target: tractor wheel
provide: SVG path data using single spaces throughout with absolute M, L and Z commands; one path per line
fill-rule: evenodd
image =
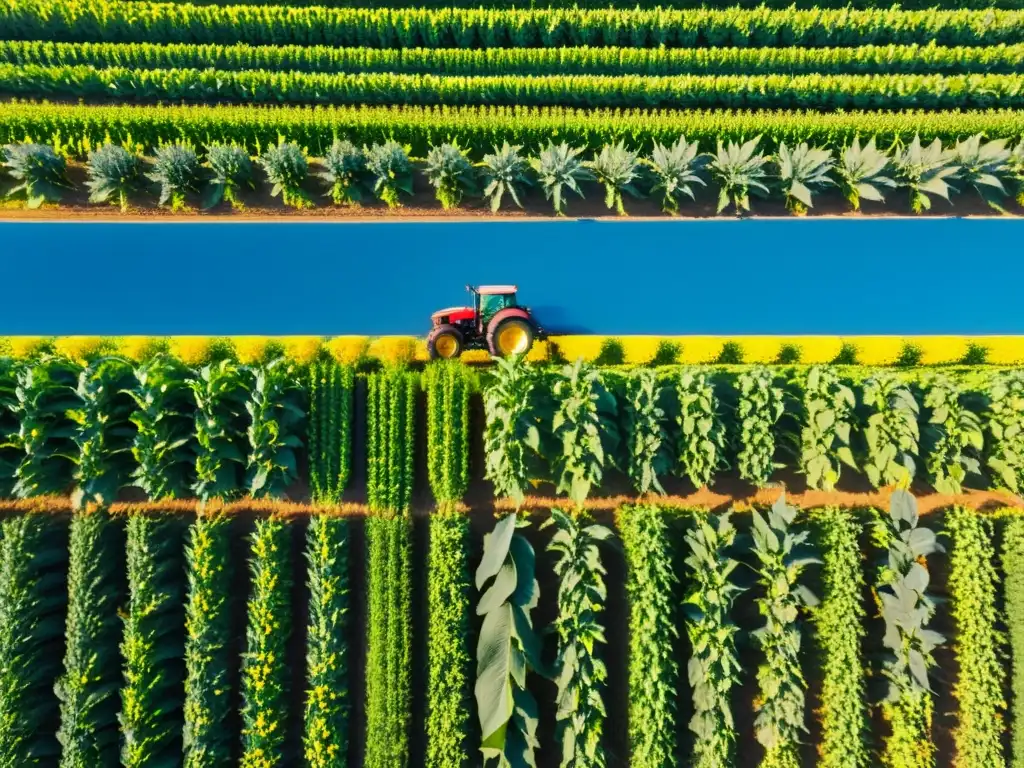
M 487 336 L 488 347 L 492 355 L 504 357 L 515 355 L 525 355 L 530 351 L 534 338 L 534 330 L 531 324 L 525 320 L 518 318 L 510 318 L 490 327 Z
M 451 359 L 459 357 L 463 349 L 464 340 L 461 331 L 452 325 L 439 325 L 431 331 L 427 338 L 427 346 L 430 359 Z

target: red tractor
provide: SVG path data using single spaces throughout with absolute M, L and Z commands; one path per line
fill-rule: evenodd
M 440 310 L 432 314 L 432 329 L 427 338 L 427 346 L 431 359 L 455 359 L 466 349 L 487 349 L 493 357 L 526 354 L 530 349 L 535 339 L 542 339 L 547 336 L 526 307 L 517 306 L 516 297 L 517 287 L 510 285 L 465 286 L 474 298 L 474 305 L 470 307 L 453 307 Z

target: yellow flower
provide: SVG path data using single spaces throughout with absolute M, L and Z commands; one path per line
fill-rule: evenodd
M 988 364 L 1003 365 L 1024 365 L 1024 336 L 990 336 L 976 339 L 974 341 L 988 350 L 987 360 Z
M 134 336 L 120 337 L 117 341 L 117 352 L 124 357 L 135 362 L 140 362 L 161 352 L 165 352 L 168 347 L 167 339 L 160 337 Z
M 45 350 L 52 344 L 52 340 L 47 337 L 35 336 L 18 336 L 8 338 L 8 343 L 12 356 L 17 359 L 28 359 Z
M 172 354 L 187 365 L 200 365 L 208 361 L 213 350 L 216 341 L 213 337 L 193 336 L 183 336 L 169 338 L 169 349 Z
M 718 359 L 724 343 L 730 339 L 724 337 L 708 336 L 688 336 L 676 338 L 682 347 L 679 362 L 687 364 L 704 364 L 711 363 Z
M 90 336 L 66 336 L 57 338 L 54 342 L 54 353 L 81 364 L 85 363 L 106 351 L 111 351 L 111 344 L 102 337 Z
M 922 353 L 920 362 L 924 365 L 950 364 L 960 362 L 967 353 L 970 341 L 967 337 L 947 336 L 923 336 L 906 338 L 906 343 L 913 345 L 920 349 Z
M 548 360 L 550 355 L 550 342 L 546 341 L 536 341 L 527 355 L 526 359 L 531 362 L 543 362 Z
M 871 366 L 886 366 L 895 364 L 899 359 L 905 343 L 903 337 L 893 336 L 861 336 L 844 338 L 843 341 L 851 344 L 857 348 L 857 359 L 860 364 Z
M 799 348 L 801 352 L 800 362 L 807 364 L 827 364 L 832 362 L 839 354 L 842 348 L 843 340 L 836 336 L 802 336 L 786 339 L 785 342 L 793 344 Z
M 355 363 L 366 355 L 369 339 L 363 336 L 339 336 L 331 339 L 326 345 L 329 352 L 339 363 L 346 364 Z
M 581 358 L 585 361 L 592 362 L 599 354 L 602 345 L 607 336 L 576 335 L 567 335 L 553 338 L 561 354 L 567 361 L 572 362 Z
M 250 365 L 262 362 L 267 358 L 270 345 L 272 340 L 266 337 L 252 336 L 238 336 L 230 339 L 235 351 L 238 361 L 243 364 Z
M 367 354 L 386 363 L 403 364 L 411 362 L 416 354 L 417 341 L 414 337 L 400 336 L 391 336 L 374 339 L 369 345 Z
M 486 350 L 468 350 L 461 355 L 461 361 L 465 363 L 485 363 L 490 361 L 490 353 Z
M 733 340 L 741 345 L 743 352 L 743 359 L 744 363 L 770 364 L 776 362 L 783 344 L 789 341 L 781 337 L 767 336 L 745 336 Z
M 323 343 L 321 337 L 315 336 L 290 336 L 279 339 L 285 355 L 290 359 L 299 364 L 307 364 L 313 362 L 319 354 Z

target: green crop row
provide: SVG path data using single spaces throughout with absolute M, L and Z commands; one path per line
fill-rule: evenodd
M 17 65 L 119 67 L 129 69 L 214 69 L 224 71 L 260 70 L 290 72 L 376 72 L 472 76 L 499 75 L 631 75 L 658 76 L 692 74 L 700 75 L 811 74 L 1012 74 L 1024 70 L 1024 44 L 981 47 L 921 45 L 873 45 L 833 48 L 637 48 L 627 47 L 443 49 L 435 48 L 392 49 L 309 46 L 200 45 L 189 43 L 63 43 L 32 41 L 1 41 L 0 62 Z
M 351 414 L 353 390 L 353 371 L 351 366 L 340 365 L 334 358 L 323 357 L 312 362 L 309 368 L 309 410 L 307 437 L 311 459 L 310 474 L 311 495 L 315 501 L 338 503 L 348 481 L 351 468 Z
M 106 99 L 113 95 L 124 101 L 175 101 L 334 104 L 391 104 L 502 105 L 697 109 L 702 108 L 755 109 L 798 107 L 813 109 L 951 109 L 1018 108 L 1024 105 L 1024 74 L 973 75 L 752 75 L 648 77 L 628 76 L 487 76 L 475 77 L 370 73 L 366 74 L 245 71 L 96 69 L 86 66 L 0 65 L 0 91 L 27 97 Z
M 997 45 L 1024 42 L 1024 16 L 1015 11 L 985 10 L 941 10 L 905 11 L 897 8 L 864 10 L 788 9 L 594 10 L 578 9 L 399 9 L 297 8 L 278 6 L 199 6 L 131 0 L 4 0 L 0 5 L 0 26 L 6 39 L 72 42 L 163 42 L 271 45 L 326 45 L 339 47 L 410 48 L 482 48 L 594 46 L 664 47 L 854 47 L 871 44 Z

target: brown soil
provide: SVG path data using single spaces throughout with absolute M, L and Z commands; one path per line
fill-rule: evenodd
M 415 220 L 422 221 L 553 219 L 552 207 L 539 190 L 533 189 L 524 197 L 524 209 L 515 208 L 511 200 L 495 215 L 481 199 L 467 199 L 457 209 L 445 211 L 435 199 L 433 190 L 423 175 L 417 172 L 415 183 L 416 194 L 399 209 L 390 209 L 377 202 L 358 207 L 336 206 L 326 194 L 325 184 L 312 176 L 318 170 L 316 161 L 311 161 L 311 176 L 305 187 L 316 207 L 299 210 L 284 206 L 280 199 L 269 196 L 269 186 L 261 184 L 257 190 L 243 195 L 244 209 L 237 210 L 225 203 L 207 211 L 201 210 L 198 199 L 190 199 L 186 210 L 174 211 L 158 205 L 155 187 L 133 201 L 126 213 L 113 206 L 88 203 L 85 166 L 78 162 L 69 162 L 68 175 L 74 187 L 60 204 L 48 204 L 37 210 L 26 210 L 20 200 L 0 204 L 0 220 L 49 220 L 82 219 L 99 221 L 152 220 L 166 221 L 227 220 L 251 221 L 257 219 L 375 221 Z M 906 194 L 892 193 L 888 204 L 865 203 L 861 212 L 852 211 L 846 200 L 834 190 L 816 197 L 817 205 L 807 214 L 808 218 L 834 217 L 851 218 L 903 217 L 912 215 Z M 583 184 L 585 199 L 569 194 L 566 210 L 569 218 L 621 218 L 605 206 L 603 188 L 593 183 Z M 955 205 L 936 198 L 932 210 L 922 215 L 943 217 L 988 216 L 998 215 L 974 194 L 966 193 L 957 197 Z M 685 202 L 677 219 L 733 218 L 731 208 L 719 215 L 716 211 L 718 193 L 705 189 L 700 191 L 695 202 Z M 625 207 L 630 219 L 669 219 L 655 200 L 626 198 Z M 752 215 L 758 218 L 782 217 L 793 218 L 781 201 L 754 199 Z M 1024 209 L 1008 199 L 1007 210 L 1011 215 L 1024 215 Z

